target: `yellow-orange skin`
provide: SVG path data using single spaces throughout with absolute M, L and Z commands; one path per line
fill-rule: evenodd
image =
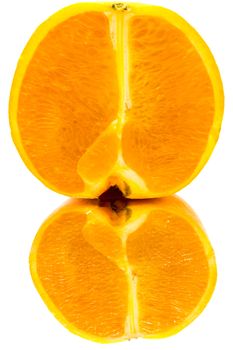
M 131 189 L 131 194 L 128 195 L 129 198 L 148 198 L 166 196 L 175 193 L 188 184 L 196 177 L 208 160 L 218 139 L 222 119 L 224 104 L 224 97 L 222 84 L 218 69 L 214 59 L 208 47 L 196 31 L 176 13 L 161 7 L 131 3 L 130 7 L 133 13 L 137 15 L 141 14 L 145 15 L 158 16 L 167 20 L 185 33 L 193 44 L 205 64 L 207 70 L 212 83 L 215 102 L 215 113 L 212 126 L 209 135 L 206 147 L 198 164 L 190 177 L 176 187 L 169 190 L 165 193 L 164 191 L 160 193 L 159 189 L 155 194 L 147 189 L 143 190 L 136 182 L 131 182 L 130 178 L 126 182 Z M 17 112 L 19 95 L 23 79 L 28 65 L 34 54 L 37 47 L 42 40 L 52 28 L 74 15 L 88 11 L 105 12 L 109 11 L 112 7 L 112 3 L 80 3 L 68 7 L 56 13 L 40 26 L 35 32 L 29 41 L 23 52 L 18 64 L 13 83 L 11 92 L 9 108 L 11 129 L 14 142 L 22 158 L 27 166 L 38 179 L 51 189 L 66 195 L 70 195 L 74 197 L 89 198 L 96 197 L 106 190 L 112 184 L 110 179 L 108 183 L 103 183 L 98 190 L 90 189 L 77 193 L 70 194 L 56 188 L 43 177 L 39 173 L 29 158 L 23 146 L 17 121 Z M 124 193 L 124 179 L 119 176 L 114 182 Z
M 178 324 L 169 331 L 164 332 L 153 335 L 143 335 L 144 338 L 162 338 L 174 335 L 190 324 L 203 310 L 208 303 L 215 288 L 217 273 L 215 258 L 213 250 L 207 237 L 200 221 L 191 208 L 182 200 L 178 197 L 172 196 L 166 198 L 158 199 L 138 200 L 130 202 L 129 206 L 132 211 L 132 217 L 128 220 L 133 221 L 142 215 L 143 212 L 149 212 L 154 209 L 163 211 L 180 217 L 189 223 L 197 233 L 200 240 L 202 242 L 209 268 L 209 277 L 206 289 L 194 311 L 187 317 L 183 323 Z M 40 228 L 35 238 L 31 249 L 30 260 L 30 265 L 31 275 L 37 290 L 49 309 L 60 322 L 71 332 L 87 339 L 101 343 L 107 343 L 123 341 L 128 338 L 116 339 L 107 338 L 93 336 L 93 335 L 79 330 L 66 320 L 62 313 L 57 308 L 45 290 L 42 284 L 37 271 L 37 254 L 41 239 L 45 233 L 45 230 L 63 214 L 74 211 L 84 214 L 93 211 L 100 222 L 118 220 L 117 217 L 111 219 L 112 212 L 107 208 L 99 208 L 97 204 L 91 200 L 77 200 L 71 199 L 63 206 L 50 215 Z M 130 304 L 129 310 L 132 308 Z
M 43 182 L 48 187 L 54 190 L 54 188 L 42 178 L 32 164 L 25 151 L 21 141 L 17 123 L 17 113 L 18 99 L 22 81 L 28 64 L 40 42 L 46 35 L 50 29 L 72 16 L 76 14 L 88 11 L 98 11 L 103 12 L 109 10 L 111 3 L 81 3 L 66 8 L 58 12 L 41 25 L 36 31 L 30 40 L 23 52 L 17 68 L 11 92 L 9 109 L 10 113 L 10 122 L 13 138 L 16 146 L 22 158 L 27 166 L 39 180 Z M 204 61 L 208 63 L 207 67 L 212 81 L 215 99 L 215 115 L 207 146 L 197 167 L 190 178 L 172 192 L 175 192 L 190 183 L 194 177 L 198 174 L 208 160 L 213 149 L 217 141 L 221 125 L 224 100 L 222 84 L 216 64 L 207 46 L 194 29 L 175 13 L 161 7 L 136 4 L 132 3 L 130 6 L 135 14 L 141 14 L 160 15 L 175 24 L 190 36 L 194 40 L 196 47 Z M 55 213 L 43 224 L 38 233 L 33 244 L 30 257 L 30 265 L 32 277 L 38 291 L 48 307 L 59 321 L 72 332 L 88 339 L 103 343 L 110 343 L 111 339 L 98 338 L 78 330 L 71 324 L 67 323 L 60 311 L 56 309 L 53 303 L 42 286 L 36 270 L 36 259 L 37 249 L 41 236 L 48 225 L 62 212 L 66 210 L 66 206 L 63 209 Z M 205 248 L 207 256 L 213 256 L 213 252 L 202 228 L 194 213 L 184 204 L 174 198 L 166 198 L 158 201 L 158 206 L 164 206 L 172 212 L 178 212 L 188 220 L 197 230 Z M 158 334 L 152 338 L 160 338 L 172 335 L 176 333 L 185 327 L 195 318 L 200 314 L 208 302 L 213 292 L 216 281 L 216 265 L 212 259 L 209 282 L 207 289 L 194 313 L 187 319 L 185 323 L 178 326 L 169 332 Z M 80 196 L 86 197 L 89 195 L 81 192 Z

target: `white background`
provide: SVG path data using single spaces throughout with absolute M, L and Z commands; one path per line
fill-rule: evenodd
M 219 141 L 208 163 L 196 179 L 185 189 L 180 192 L 180 196 L 186 200 L 198 214 L 205 227 L 216 253 L 218 268 L 218 282 L 213 297 L 205 310 L 193 323 L 177 335 L 162 340 L 134 340 L 122 343 L 103 345 L 91 342 L 69 333 L 52 315 L 47 309 L 33 286 L 29 272 L 28 257 L 32 241 L 43 220 L 67 198 L 46 188 L 32 175 L 23 163 L 12 142 L 8 122 L 8 102 L 11 83 L 18 58 L 28 39 L 37 26 L 57 10 L 72 3 L 64 0 L 42 0 L 38 1 L 26 0 L 1 0 L 0 7 L 0 324 L 0 348 L 5 350 L 22 349 L 27 350 L 58 349 L 100 349 L 104 346 L 109 349 L 171 349 L 175 350 L 190 349 L 233 349 L 232 324 L 233 302 L 233 207 L 232 199 L 233 191 L 233 38 L 232 0 L 155 0 L 146 2 L 164 6 L 176 11 L 195 27 L 209 45 L 219 66 L 225 89 L 225 115 Z

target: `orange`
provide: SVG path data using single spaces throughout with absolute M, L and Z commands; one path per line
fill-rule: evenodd
M 71 200 L 47 219 L 41 227 L 33 243 L 30 259 L 32 277 L 40 294 L 50 310 L 69 330 L 83 337 L 100 342 L 113 342 L 137 337 L 154 338 L 167 336 L 178 332 L 192 321 L 203 310 L 213 291 L 216 279 L 216 268 L 214 254 L 210 244 L 198 219 L 191 209 L 186 204 L 176 197 L 139 201 L 130 200 L 127 204 L 121 199 L 114 203 L 115 210 L 105 206 L 101 207 L 94 200 Z
M 30 261 L 32 278 L 43 300 L 56 317 L 71 331 L 89 339 L 102 342 L 110 342 L 139 337 L 163 337 L 174 334 L 190 323 L 205 307 L 214 289 L 216 278 L 216 268 L 213 250 L 197 217 L 187 205 L 176 197 L 167 197 L 185 186 L 197 175 L 209 158 L 219 135 L 223 111 L 223 89 L 217 66 L 209 49 L 196 31 L 177 14 L 161 7 L 136 4 L 114 3 L 83 3 L 68 7 L 52 16 L 35 31 L 20 58 L 13 82 L 10 100 L 10 121 L 13 139 L 27 167 L 47 186 L 57 192 L 81 199 L 73 199 L 49 217 L 41 227 L 32 246 Z
M 55 191 L 74 197 L 92 198 L 97 197 L 111 186 L 117 185 L 125 196 L 132 198 L 142 198 L 166 196 L 176 192 L 188 184 L 200 171 L 208 159 L 217 140 L 223 112 L 223 92 L 220 75 L 214 59 L 207 46 L 195 30 L 178 15 L 164 8 L 137 4 L 83 3 L 68 7 L 52 16 L 36 30 L 26 47 L 19 61 L 12 88 L 10 102 L 10 120 L 13 139 L 26 165 L 42 182 Z

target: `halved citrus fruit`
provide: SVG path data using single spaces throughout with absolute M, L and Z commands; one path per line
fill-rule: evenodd
M 90 200 L 72 200 L 48 218 L 41 227 L 33 243 L 30 258 L 31 274 L 37 289 L 50 310 L 70 331 L 89 339 L 102 342 L 110 342 L 139 337 L 164 337 L 178 332 L 191 322 L 205 307 L 214 289 L 216 278 L 216 269 L 214 253 L 199 221 L 194 213 L 186 204 L 176 197 L 171 198 L 123 202 L 119 198 L 114 210 L 109 207 L 102 207 Z
M 208 159 L 217 140 L 223 112 L 223 91 L 220 76 L 214 59 L 207 46 L 194 29 L 178 15 L 164 8 L 137 4 L 81 3 L 64 9 L 53 16 L 40 26 L 33 35 L 20 58 L 12 87 L 10 103 L 10 117 L 13 139 L 23 159 L 30 170 L 44 183 L 55 191 L 75 197 L 97 197 L 110 186 L 117 185 L 125 195 L 131 198 L 160 197 L 174 193 L 186 185 L 197 175 Z

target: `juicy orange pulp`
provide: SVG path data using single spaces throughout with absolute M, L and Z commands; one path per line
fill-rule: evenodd
M 26 165 L 42 182 L 55 191 L 74 197 L 90 198 L 99 197 L 99 200 L 73 200 L 51 215 L 40 229 L 34 241 L 30 257 L 31 273 L 36 286 L 44 301 L 57 318 L 69 329 L 75 333 L 90 339 L 103 342 L 117 341 L 137 337 L 162 337 L 176 333 L 192 321 L 204 308 L 213 292 L 216 276 L 214 253 L 198 219 L 187 205 L 176 197 L 139 201 L 124 198 L 143 198 L 167 196 L 187 185 L 200 171 L 208 159 L 217 140 L 223 112 L 223 90 L 217 66 L 207 46 L 194 29 L 175 13 L 160 7 L 135 4 L 84 3 L 71 6 L 57 13 L 40 26 L 31 38 L 20 59 L 12 87 L 10 103 L 10 118 L 13 139 Z M 113 202 L 113 189 L 118 188 L 118 198 Z
M 68 328 L 75 333 L 90 339 L 103 342 L 117 341 L 137 337 L 161 337 L 176 333 L 192 321 L 202 310 L 211 296 L 216 281 L 216 269 L 213 251 L 200 223 L 190 208 L 178 198 L 171 198 L 142 201 L 130 201 L 124 209 L 118 214 L 110 208 L 101 207 L 89 200 L 74 200 L 69 202 L 47 219 L 40 229 L 34 241 L 30 258 L 32 276 L 37 288 L 47 305 L 57 318 Z
M 24 51 L 18 65 L 11 93 L 10 110 L 12 135 L 20 154 L 31 171 L 42 181 L 53 190 L 75 197 L 97 197 L 110 186 L 116 184 L 129 198 L 141 198 L 166 196 L 182 188 L 194 178 L 208 159 L 217 140 L 223 111 L 223 94 L 220 76 L 214 60 L 207 46 L 193 28 L 175 13 L 160 7 L 131 4 L 127 5 L 97 4 L 84 4 L 72 6 L 59 12 L 39 27 L 32 37 Z

